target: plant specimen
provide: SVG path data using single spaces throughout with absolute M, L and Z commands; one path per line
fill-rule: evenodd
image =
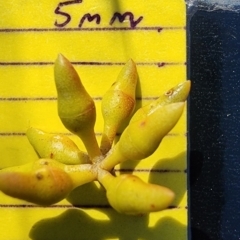
M 88 153 L 81 151 L 75 143 L 65 135 L 48 133 L 36 128 L 29 128 L 26 134 L 30 143 L 38 154 L 40 159 L 21 166 L 10 167 L 0 170 L 0 190 L 10 196 L 26 200 L 44 206 L 54 204 L 67 197 L 72 190 L 81 185 L 97 180 L 106 190 L 106 195 L 110 205 L 117 211 L 121 213 L 134 215 L 145 214 L 150 212 L 159 211 L 168 207 L 174 199 L 174 192 L 168 188 L 154 184 L 146 183 L 136 176 L 129 174 L 115 176 L 114 171 L 115 166 L 125 161 L 141 161 L 155 152 L 165 135 L 175 126 L 182 114 L 190 88 L 190 81 L 184 82 L 174 87 L 149 104 L 139 109 L 134 113 L 136 104 L 135 95 L 138 78 L 137 69 L 133 60 L 129 60 L 122 69 L 117 79 L 103 97 L 102 102 L 102 113 L 104 121 L 102 139 L 99 147 L 94 131 L 96 116 L 95 103 L 84 87 L 77 73 L 70 62 L 60 53 L 54 65 L 55 84 L 57 91 L 58 114 L 64 126 L 71 132 L 80 137 Z M 127 126 L 122 133 L 118 142 L 114 144 L 117 132 L 122 126 Z

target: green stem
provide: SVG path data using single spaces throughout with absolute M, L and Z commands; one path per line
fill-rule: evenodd
M 104 130 L 102 136 L 100 147 L 101 151 L 103 155 L 107 154 L 107 152 L 111 149 L 114 139 L 116 135 L 116 129 L 106 126 L 104 126 Z
M 104 159 L 103 160 L 100 165 L 101 168 L 108 171 L 112 170 L 116 165 L 122 162 L 127 159 L 124 158 L 121 154 L 118 148 L 118 144 L 117 143 L 112 151 L 111 153 L 110 151 L 108 156 Z
M 98 145 L 95 134 L 93 130 L 88 129 L 88 131 L 81 131 L 81 133 L 77 133 L 78 136 L 80 137 L 84 144 L 91 160 L 93 163 L 98 161 L 98 160 L 102 155 L 102 154 Z
M 97 178 L 98 180 L 103 186 L 106 190 L 109 188 L 110 185 L 111 187 L 113 180 L 116 178 L 107 171 L 104 170 L 100 168 L 98 170 L 98 176 Z

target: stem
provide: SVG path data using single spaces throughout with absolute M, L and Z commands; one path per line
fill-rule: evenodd
M 93 169 L 92 164 L 82 164 L 78 165 L 66 165 L 64 170 L 68 173 L 68 174 L 72 180 L 74 187 L 74 188 L 92 181 L 96 180 L 97 176 L 97 172 Z
M 98 161 L 97 160 L 102 156 L 102 154 L 98 145 L 94 131 L 91 129 L 87 129 L 87 131 L 82 131 L 81 133 L 77 133 L 78 136 L 80 137 L 84 144 L 91 160 L 93 163 Z
M 103 186 L 106 190 L 108 189 L 111 184 L 112 186 L 112 183 L 115 178 L 112 174 L 107 171 L 100 168 L 98 170 L 98 176 L 97 178 L 98 180 Z
M 103 155 L 107 154 L 107 152 L 111 149 L 114 139 L 116 135 L 116 129 L 105 125 L 104 128 L 104 130 L 102 136 L 100 147 L 101 151 Z
M 100 165 L 101 168 L 108 171 L 112 170 L 116 165 L 124 161 L 125 159 L 121 154 L 119 150 L 118 149 L 118 144 L 116 144 L 112 152 L 109 152 L 109 156 L 108 154 L 105 159 L 104 158 Z

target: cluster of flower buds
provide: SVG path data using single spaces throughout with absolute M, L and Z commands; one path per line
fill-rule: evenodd
M 10 196 L 44 206 L 54 204 L 67 197 L 72 190 L 81 185 L 97 180 L 106 190 L 106 195 L 110 205 L 117 211 L 121 213 L 135 215 L 158 211 L 165 209 L 173 202 L 174 195 L 173 191 L 163 186 L 143 182 L 140 178 L 131 174 L 124 174 L 116 176 L 112 173 L 115 166 L 125 161 L 138 161 L 146 158 L 155 152 L 165 135 L 175 126 L 182 114 L 185 102 L 190 90 L 190 81 L 186 81 L 174 87 L 149 104 L 135 111 L 136 100 L 135 95 L 138 78 L 137 67 L 131 59 L 125 64 L 115 82 L 102 98 L 102 113 L 104 121 L 103 132 L 100 147 L 97 141 L 94 130 L 96 115 L 95 103 L 84 87 L 76 71 L 70 62 L 60 53 L 54 65 L 54 73 L 57 92 L 58 114 L 64 126 L 72 133 L 80 137 L 88 153 L 81 151 L 78 147 L 68 136 L 59 134 L 51 134 L 35 128 L 29 128 L 26 134 L 30 143 L 38 154 L 40 159 L 21 166 L 10 167 L 0 170 L 0 190 Z M 114 143 L 118 130 L 127 125 L 116 144 Z

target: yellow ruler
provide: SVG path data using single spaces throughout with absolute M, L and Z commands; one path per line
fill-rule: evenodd
M 186 80 L 186 8 L 184 0 L 159 1 L 109 0 L 78 0 L 60 1 L 56 0 L 26 1 L 13 0 L 0 2 L 0 157 L 0 168 L 21 164 L 36 160 L 37 156 L 24 134 L 29 126 L 36 127 L 48 132 L 69 134 L 57 116 L 56 93 L 53 76 L 53 65 L 58 53 L 62 53 L 71 61 L 78 72 L 85 87 L 93 98 L 97 108 L 97 121 L 95 129 L 98 140 L 100 140 L 103 124 L 100 107 L 102 95 L 108 90 L 126 61 L 131 58 L 136 62 L 140 81 L 137 91 L 138 106 L 146 104 L 173 86 Z M 9 197 L 0 192 L 0 240 L 25 240 L 30 239 L 41 240 L 80 239 L 95 240 L 110 239 L 183 240 L 187 239 L 187 194 L 186 153 L 187 149 L 186 126 L 186 111 L 176 126 L 164 139 L 160 147 L 151 157 L 134 165 L 124 165 L 127 169 L 144 180 L 169 187 L 176 193 L 176 197 L 170 209 L 145 216 L 135 217 L 120 215 L 110 208 L 99 186 L 92 184 L 88 186 L 89 192 L 84 191 L 84 197 L 79 189 L 67 199 L 53 206 L 43 208 L 24 201 Z M 70 136 L 84 151 L 84 146 L 76 136 Z

